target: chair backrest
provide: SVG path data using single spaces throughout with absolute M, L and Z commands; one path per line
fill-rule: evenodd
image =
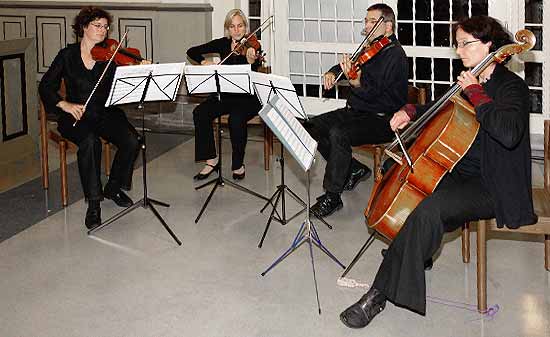
M 544 189 L 550 194 L 550 120 L 545 120 L 544 123 Z
M 426 89 L 424 88 L 420 88 L 412 85 L 408 85 L 408 90 L 407 103 L 412 104 L 419 104 L 421 105 L 426 104 Z

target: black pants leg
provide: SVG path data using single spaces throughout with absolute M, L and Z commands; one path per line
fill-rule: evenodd
M 105 117 L 98 127 L 98 134 L 105 139 L 117 147 L 117 151 L 114 157 L 109 178 L 109 182 L 113 188 L 121 188 L 127 190 L 131 190 L 134 164 L 139 152 L 140 144 L 138 135 L 135 129 L 128 121 L 124 112 L 117 108 L 107 109 Z
M 199 105 L 193 112 L 195 128 L 195 160 L 200 161 L 214 158 L 217 156 L 212 124 L 213 120 L 220 115 L 229 114 L 229 127 L 232 146 L 232 169 L 235 170 L 242 167 L 247 139 L 247 121 L 254 117 L 260 109 L 261 105 L 256 97 L 248 95 L 222 95 L 222 100 L 221 104 L 215 97 L 210 97 L 204 102 Z
M 323 183 L 323 186 L 326 191 L 334 193 L 342 193 L 344 185 L 348 177 L 350 166 L 352 162 L 352 146 L 357 146 L 365 144 L 385 142 L 391 140 L 393 134 L 386 119 L 373 114 L 357 112 L 347 108 L 343 108 L 316 117 L 312 119 L 307 127 L 312 137 L 318 141 L 318 150 L 327 162 Z
M 440 184 L 434 193 L 422 201 L 407 218 L 404 225 L 392 242 L 374 280 L 373 287 L 385 294 L 389 300 L 397 305 L 405 307 L 421 314 L 425 314 L 426 306 L 426 292 L 424 262 L 431 257 L 439 249 L 444 233 L 455 230 L 466 222 L 481 219 L 488 219 L 494 217 L 494 202 L 488 192 L 483 186 L 480 178 L 464 178 L 450 172 Z
M 96 123 L 94 120 L 86 119 L 81 120 L 74 126 L 75 119 L 67 113 L 63 113 L 58 120 L 58 129 L 62 136 L 74 143 L 78 146 L 77 156 L 77 160 L 80 178 L 86 200 L 103 200 L 102 187 L 100 178 L 102 146 L 98 136 L 95 131 Z

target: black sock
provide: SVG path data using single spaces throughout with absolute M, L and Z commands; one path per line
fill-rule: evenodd
M 100 208 L 100 201 L 98 200 L 89 200 L 88 203 L 88 208 L 91 209 L 95 209 Z

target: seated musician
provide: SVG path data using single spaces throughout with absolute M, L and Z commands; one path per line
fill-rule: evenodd
M 499 227 L 505 225 L 510 228 L 536 223 L 537 218 L 533 210 L 531 187 L 531 159 L 529 129 L 529 89 L 524 81 L 501 64 L 491 63 L 477 78 L 469 71 L 462 72 L 457 79 L 464 97 L 473 105 L 480 128 L 472 145 L 455 167 L 444 177 L 433 193 L 420 202 L 409 216 L 391 244 L 379 268 L 371 288 L 360 300 L 341 313 L 340 317 L 344 324 L 352 328 L 364 327 L 385 308 L 386 300 L 425 316 L 426 310 L 426 292 L 424 262 L 432 257 L 441 245 L 443 234 L 460 228 L 462 224 L 474 220 L 495 218 Z M 495 19 L 484 15 L 462 20 L 455 25 L 454 32 L 457 53 L 466 68 L 473 68 L 492 52 L 504 45 L 512 42 L 510 36 Z M 406 106 L 394 114 L 390 122 L 392 130 L 400 129 L 427 111 L 427 106 Z
M 195 108 L 193 112 L 195 131 L 195 161 L 205 161 L 205 166 L 193 179 L 198 180 L 206 179 L 211 173 L 220 169 L 217 155 L 212 123 L 219 115 L 229 114 L 228 122 L 232 149 L 232 163 L 233 179 L 240 180 L 245 177 L 244 157 L 247 140 L 247 122 L 255 116 L 261 108 L 261 104 L 255 95 L 232 93 L 221 93 L 221 102 L 217 100 L 217 95 L 212 95 L 205 101 Z M 222 60 L 226 59 L 223 64 L 231 65 L 240 64 L 252 64 L 252 70 L 256 70 L 261 63 L 258 57 L 258 51 L 251 47 L 244 45 L 241 52 L 232 52 L 239 46 L 238 42 L 249 32 L 249 25 L 245 14 L 239 9 L 232 9 L 227 13 L 224 24 L 225 36 L 191 48 L 187 52 L 188 58 L 202 65 L 214 64 L 202 55 L 209 54 L 218 54 Z
M 407 99 L 408 62 L 404 51 L 394 35 L 395 17 L 393 10 L 385 4 L 374 4 L 367 9 L 364 34 L 369 33 L 378 19 L 383 15 L 384 21 L 371 36 L 369 43 L 378 38 L 386 36 L 392 41 L 371 59 L 360 67 L 359 77 L 355 80 L 350 80 L 351 92 L 345 108 L 338 109 L 313 118 L 306 126 L 312 137 L 318 141 L 318 150 L 327 162 L 323 182 L 324 193 L 310 209 L 320 216 L 327 216 L 343 207 L 341 194 L 344 190 L 351 191 L 362 180 L 367 179 L 372 173 L 368 167 L 352 157 L 352 146 L 386 142 L 392 139 L 393 133 L 388 124 L 391 114 L 404 105 Z M 346 76 L 352 64 L 348 55 L 344 55 L 342 62 L 329 70 L 324 76 L 324 86 L 327 91 L 335 85 L 336 74 L 341 68 Z
M 89 6 L 82 9 L 76 17 L 72 26 L 75 34 L 80 38 L 80 42 L 68 45 L 60 51 L 43 77 L 39 86 L 39 93 L 47 111 L 57 115 L 59 133 L 78 146 L 77 158 L 79 173 L 84 194 L 88 204 L 85 220 L 86 227 L 90 229 L 101 224 L 101 215 L 100 202 L 105 197 L 114 201 L 118 206 L 125 207 L 132 205 L 132 201 L 122 190 L 129 190 L 131 186 L 134 162 L 138 154 L 139 144 L 137 132 L 127 119 L 123 111 L 115 107 L 104 108 L 116 64 L 111 64 L 104 78 L 84 111 L 84 105 L 105 68 L 107 62 L 93 60 L 91 52 L 93 47 L 106 39 L 112 18 L 110 14 L 101 8 Z M 113 161 L 109 179 L 103 190 L 100 178 L 102 146 L 100 136 L 115 145 L 118 149 Z M 66 89 L 66 97 L 62 98 L 58 93 L 63 79 Z

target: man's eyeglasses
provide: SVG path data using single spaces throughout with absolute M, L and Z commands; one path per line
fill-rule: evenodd
M 95 27 L 95 28 L 99 30 L 99 29 L 103 28 L 107 31 L 111 30 L 110 29 L 110 26 L 106 24 L 107 25 L 103 25 L 98 23 L 91 23 L 89 24 Z
M 455 44 L 455 48 L 462 48 L 466 47 L 466 46 L 476 42 L 478 42 L 481 40 L 473 40 L 469 41 L 459 41 Z

